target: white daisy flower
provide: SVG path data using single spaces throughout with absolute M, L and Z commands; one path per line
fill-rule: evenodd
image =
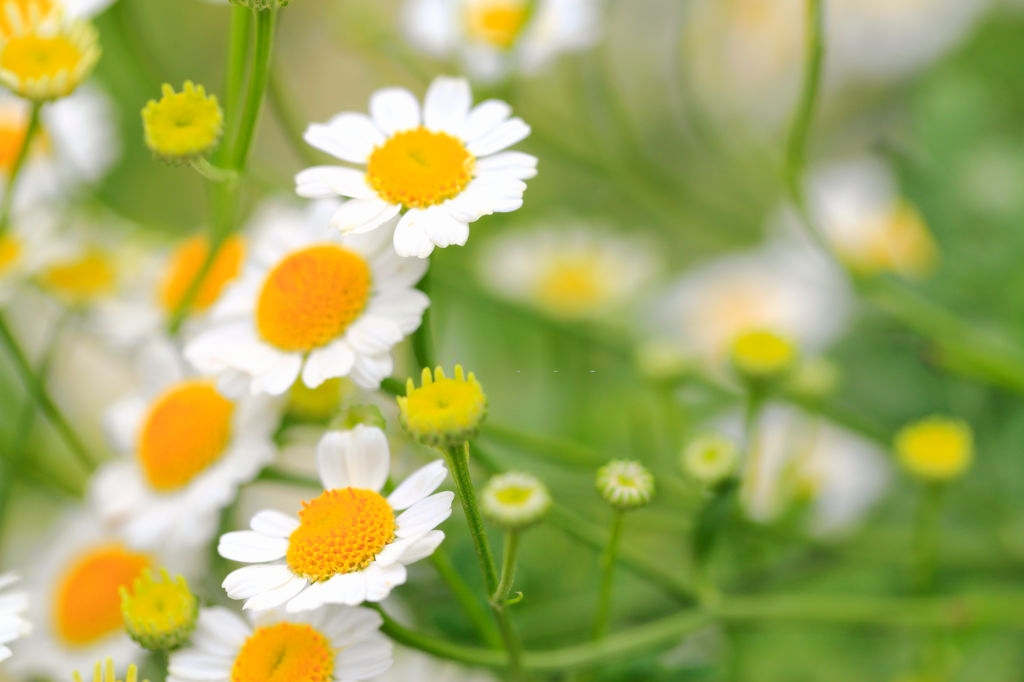
M 219 551 L 224 558 L 252 564 L 230 573 L 222 584 L 230 598 L 246 600 L 243 608 L 259 611 L 285 605 L 288 612 L 306 611 L 327 604 L 357 605 L 365 601 L 382 601 L 394 587 L 407 581 L 406 565 L 429 556 L 443 540 L 444 533 L 434 528 L 450 516 L 454 493 L 447 491 L 432 494 L 448 474 L 444 463 L 439 459 L 414 472 L 386 498 L 379 493 L 388 477 L 390 458 L 387 440 L 381 429 L 360 425 L 349 432 L 327 432 L 318 445 L 318 470 L 326 492 L 305 504 L 297 518 L 274 511 L 263 511 L 252 517 L 251 530 L 227 533 L 220 538 Z
M 938 258 L 937 247 L 920 213 L 900 195 L 896 179 L 883 163 L 869 158 L 858 158 L 817 168 L 810 174 L 808 193 L 814 224 L 839 258 L 850 268 L 862 274 L 893 272 L 912 279 L 931 273 Z
M 805 500 L 811 504 L 810 531 L 817 535 L 841 533 L 856 524 L 882 496 L 891 477 L 889 458 L 880 448 L 845 429 L 792 408 L 774 405 L 763 411 L 757 423 L 753 458 L 748 457 L 743 469 L 743 502 L 750 519 L 767 524 L 776 519 L 794 502 Z M 734 415 L 721 422 L 722 430 L 740 439 L 743 428 L 741 415 Z
M 25 619 L 24 614 L 28 608 L 27 596 L 22 592 L 4 591 L 18 581 L 18 576 L 12 573 L 0 574 L 0 661 L 4 661 L 13 654 L 8 645 L 20 637 L 28 634 L 31 630 L 29 622 Z
M 379 90 L 369 99 L 370 116 L 345 111 L 324 124 L 312 124 L 304 135 L 309 144 L 351 164 L 365 165 L 365 169 L 324 165 L 303 170 L 296 177 L 297 193 L 304 197 L 352 197 L 331 216 L 329 223 L 344 233 L 361 233 L 377 229 L 401 213 L 394 235 L 394 248 L 400 256 L 428 257 L 435 247 L 464 245 L 469 235 L 469 223 L 496 212 L 512 212 L 521 206 L 526 179 L 536 175 L 536 157 L 522 153 L 501 151 L 525 138 L 531 130 L 520 118 L 509 118 L 512 109 L 504 101 L 488 100 L 471 109 L 472 99 L 468 82 L 462 78 L 438 77 L 429 86 L 422 109 L 413 95 L 402 87 Z
M 57 222 L 60 218 L 53 212 L 34 209 L 18 212 L 12 218 L 8 229 L 0 238 L 0 306 L 6 305 L 14 298 L 22 285 L 54 263 L 67 256 L 67 249 L 57 236 Z
M 479 272 L 481 279 L 501 296 L 533 306 L 555 317 L 571 319 L 584 319 L 605 316 L 621 310 L 628 305 L 651 279 L 657 264 L 651 249 L 643 242 L 581 225 L 562 230 L 543 229 L 530 232 L 508 233 L 488 241 L 480 263 Z
M 220 509 L 235 499 L 239 485 L 250 480 L 273 459 L 276 450 L 272 438 L 279 421 L 280 402 L 265 396 L 244 396 L 232 401 L 219 393 L 212 378 L 189 375 L 174 347 L 154 342 L 140 354 L 140 389 L 112 406 L 107 415 L 107 430 L 114 449 L 127 457 L 103 464 L 91 481 L 90 497 L 101 519 L 119 531 L 131 546 L 143 549 L 190 547 L 205 545 L 216 532 Z
M 407 0 L 403 17 L 403 27 L 410 41 L 422 51 L 439 58 L 457 57 L 465 71 L 476 80 L 490 82 L 500 80 L 513 71 L 529 74 L 536 73 L 561 53 L 582 50 L 592 45 L 599 38 L 600 8 L 598 0 L 541 0 L 533 4 L 527 0 Z
M 245 389 L 280 396 L 300 377 L 305 385 L 313 389 L 332 377 L 348 376 L 361 387 L 375 389 L 392 370 L 391 348 L 418 327 L 430 300 L 413 287 L 427 269 L 425 261 L 398 258 L 390 247 L 387 229 L 370 234 L 345 236 L 325 230 L 320 219 L 333 205 L 317 203 L 304 212 L 286 206 L 270 206 L 261 221 L 266 228 L 253 239 L 252 253 L 242 275 L 232 284 L 209 315 L 209 327 L 186 345 L 185 355 L 202 373 L 219 374 L 225 391 L 232 394 Z
M 61 522 L 54 536 L 43 544 L 42 556 L 33 561 L 33 571 L 25 581 L 29 597 L 29 618 L 34 630 L 18 642 L 18 654 L 8 662 L 13 673 L 24 676 L 32 675 L 59 680 L 70 679 L 74 671 L 91 669 L 96 661 L 110 656 L 122 664 L 140 660 L 144 653 L 127 635 L 123 628 L 119 590 L 121 586 L 128 588 L 144 569 L 165 566 L 171 571 L 191 575 L 195 573 L 197 557 L 195 553 L 172 552 L 163 554 L 130 550 L 115 534 L 104 528 L 90 514 L 79 511 Z
M 67 196 L 82 185 L 99 181 L 121 154 L 111 102 L 104 92 L 93 86 L 84 85 L 69 96 L 50 103 L 42 108 L 40 130 L 36 135 L 16 184 L 14 206 L 18 209 Z M 0 169 L 3 176 L 0 192 L 6 192 L 7 178 L 27 131 L 30 103 L 4 91 L 0 96 Z
M 392 647 L 390 641 L 378 631 L 383 619 L 376 612 L 362 607 L 336 606 L 300 614 L 287 614 L 277 611 L 265 612 L 245 620 L 223 606 L 201 609 L 191 646 L 170 654 L 167 682 L 234 682 L 240 680 L 286 680 L 290 682 L 343 682 L 368 679 L 387 670 L 392 665 Z
M 658 337 L 676 344 L 684 352 L 715 369 L 720 369 L 728 360 L 733 342 L 742 334 L 752 331 L 768 331 L 789 339 L 808 355 L 824 348 L 845 330 L 851 303 L 849 285 L 843 274 L 822 254 L 804 240 L 778 238 L 750 252 L 724 256 L 699 266 L 679 278 L 654 304 L 648 312 L 648 322 Z
M 403 647 L 396 647 L 394 651 L 394 666 L 384 674 L 372 679 L 371 682 L 422 682 L 426 680 L 430 682 L 498 682 L 498 678 L 490 672 L 472 669 L 456 663 L 435 658 L 419 651 Z

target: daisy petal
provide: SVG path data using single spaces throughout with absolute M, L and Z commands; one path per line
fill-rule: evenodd
M 377 197 L 350 200 L 341 205 L 330 218 L 330 225 L 345 234 L 361 233 L 376 229 L 398 214 L 401 208 L 398 204 L 391 204 Z
M 386 598 L 394 587 L 404 584 L 407 579 L 407 570 L 404 564 L 397 563 L 384 567 L 372 564 L 364 571 L 365 581 L 365 601 L 379 602 Z
M 317 166 L 302 170 L 295 176 L 296 191 L 299 196 L 307 198 L 329 198 L 337 195 L 354 198 L 368 198 L 376 196 L 375 191 L 366 183 L 365 174 L 354 169 L 335 166 Z
M 432 530 L 427 533 L 409 545 L 397 560 L 404 564 L 411 564 L 430 556 L 437 548 L 445 538 L 444 532 L 439 530 Z
M 336 116 L 326 124 L 311 124 L 305 132 L 304 138 L 310 145 L 340 159 L 354 163 L 365 163 L 373 149 L 385 141 L 384 137 L 369 118 L 362 114 L 345 112 Z
M 354 352 L 344 340 L 340 340 L 311 352 L 307 358 L 302 374 L 302 381 L 308 388 L 316 388 L 329 378 L 348 375 L 355 360 Z
M 296 576 L 284 584 L 276 588 L 256 595 L 246 601 L 243 605 L 243 610 L 262 611 L 278 607 L 294 597 L 307 585 L 307 581 L 303 578 Z
M 519 118 L 513 118 L 502 123 L 490 132 L 468 144 L 468 150 L 477 157 L 482 157 L 502 150 L 520 141 L 528 136 L 531 128 Z
M 378 491 L 384 485 L 389 471 L 390 455 L 386 437 L 380 429 L 359 424 L 353 430 L 344 432 L 334 431 L 329 432 L 322 437 L 317 449 L 318 470 L 325 489 L 337 489 L 351 487 Z
M 250 522 L 250 528 L 254 531 L 274 537 L 288 538 L 300 524 L 298 519 L 275 510 L 263 510 L 254 515 Z
M 360 640 L 358 646 L 347 646 L 340 649 L 335 656 L 335 667 L 334 671 L 335 679 L 350 680 L 363 680 L 376 677 L 388 671 L 392 664 L 392 644 L 387 638 L 374 633 L 370 637 Z
M 406 257 L 426 258 L 431 254 L 434 248 L 434 244 L 428 237 L 425 229 L 421 222 L 425 218 L 426 211 L 418 209 L 411 209 L 402 216 L 395 230 L 393 240 L 395 251 L 399 256 Z
M 415 97 L 406 89 L 397 87 L 381 89 L 372 95 L 369 107 L 372 120 L 385 135 L 417 127 L 420 122 L 420 116 L 419 105 Z
M 441 76 L 434 79 L 428 88 L 424 101 L 423 121 L 425 127 L 431 130 L 445 132 L 458 137 L 468 115 L 472 100 L 469 84 L 467 80 L 463 78 Z
M 326 603 L 345 604 L 355 606 L 365 601 L 367 588 L 364 572 L 357 572 L 337 575 L 323 583 L 323 598 Z
M 462 138 L 466 143 L 471 143 L 482 136 L 486 135 L 511 116 L 511 107 L 506 102 L 491 99 L 478 104 L 469 114 L 464 125 Z
M 425 210 L 422 222 L 422 227 L 428 239 L 436 246 L 442 248 L 455 244 L 460 246 L 465 245 L 469 235 L 469 225 L 465 222 L 455 219 L 447 209 L 442 206 Z
M 226 577 L 221 585 L 232 599 L 247 599 L 265 591 L 274 589 L 291 580 L 294 576 L 285 564 L 263 564 L 248 566 L 235 570 Z
M 320 608 L 324 603 L 325 583 L 312 583 L 306 589 L 302 591 L 288 602 L 285 609 L 288 613 L 295 613 L 305 611 L 311 611 Z
M 520 180 L 528 179 L 535 176 L 538 161 L 535 156 L 515 151 L 508 151 L 495 154 L 479 160 L 476 166 L 478 171 L 481 175 L 490 172 L 501 172 L 505 176 Z
M 289 543 L 286 538 L 272 537 L 253 531 L 235 531 L 223 534 L 220 538 L 218 546 L 218 553 L 223 557 L 230 560 L 246 563 L 254 563 L 272 561 L 285 557 Z
M 415 504 L 397 517 L 395 535 L 400 538 L 411 537 L 421 535 L 433 529 L 451 515 L 451 506 L 455 494 L 449 490 L 434 494 Z
M 436 490 L 446 478 L 448 472 L 443 460 L 435 460 L 419 469 L 407 477 L 391 494 L 388 498 L 389 504 L 396 510 L 400 511 L 408 508 L 424 499 Z

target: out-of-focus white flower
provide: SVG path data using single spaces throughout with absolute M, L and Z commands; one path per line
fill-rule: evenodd
M 272 611 L 250 616 L 249 622 L 224 607 L 202 608 L 191 646 L 170 655 L 168 682 L 231 682 L 235 680 L 287 680 L 291 682 L 342 682 L 368 679 L 388 669 L 392 662 L 392 647 L 390 641 L 378 631 L 382 622 L 381 615 L 362 607 L 333 606 L 301 614 L 286 614 L 280 611 Z
M 821 535 L 842 532 L 858 522 L 885 491 L 891 474 L 887 456 L 879 447 L 840 427 L 792 408 L 773 405 L 764 410 L 757 422 L 754 441 L 750 446 L 743 469 L 743 501 L 747 514 L 755 521 L 767 523 L 777 518 L 790 505 L 800 500 L 808 500 L 811 504 L 810 532 Z M 742 433 L 742 419 L 738 414 L 722 420 L 721 428 L 738 439 Z
M 28 634 L 31 630 L 29 622 L 25 619 L 24 615 L 28 608 L 27 596 L 22 592 L 14 592 L 5 590 L 18 581 L 18 577 L 12 573 L 0 574 L 0 661 L 4 661 L 11 656 L 11 649 L 7 646 L 20 637 Z
M 253 478 L 273 458 L 275 450 L 272 437 L 279 420 L 279 401 L 263 396 L 244 396 L 232 401 L 216 391 L 213 379 L 189 375 L 175 347 L 153 342 L 140 355 L 140 388 L 111 407 L 106 418 L 109 437 L 116 450 L 128 457 L 105 463 L 93 477 L 90 492 L 93 504 L 104 521 L 118 530 L 131 546 L 143 549 L 193 547 L 207 543 L 216 531 L 220 509 L 234 499 L 240 484 Z
M 502 235 L 489 241 L 480 260 L 479 274 L 482 280 L 500 295 L 536 307 L 555 317 L 572 319 L 593 318 L 613 314 L 632 302 L 656 271 L 656 259 L 650 248 L 643 242 L 599 230 L 580 226 L 554 232 L 548 229 Z
M 453 662 L 440 660 L 418 651 L 402 647 L 396 647 L 394 651 L 394 665 L 387 673 L 373 678 L 372 682 L 498 682 L 498 678 L 489 672 L 468 668 Z
M 395 251 L 401 256 L 428 257 L 435 247 L 466 244 L 470 224 L 487 215 L 514 211 L 521 207 L 526 186 L 524 180 L 535 176 L 537 159 L 531 155 L 505 150 L 528 136 L 531 128 L 519 118 L 510 118 L 511 106 L 498 100 L 487 100 L 473 107 L 469 84 L 465 79 L 439 76 L 430 83 L 422 106 L 410 92 L 402 88 L 385 88 L 374 93 L 369 102 L 370 115 L 343 111 L 325 124 L 311 124 L 303 137 L 309 144 L 339 159 L 366 169 L 337 166 L 319 166 L 305 169 L 296 176 L 296 193 L 309 198 L 351 197 L 327 221 L 344 234 L 371 232 L 400 215 L 393 237 Z
M 56 231 L 58 216 L 52 212 L 39 210 L 15 212 L 11 220 L 7 232 L 0 237 L 0 307 L 11 301 L 20 287 L 28 280 L 67 255 L 67 250 L 57 236 Z
M 219 375 L 222 388 L 231 395 L 246 390 L 281 396 L 299 377 L 307 387 L 315 388 L 328 379 L 346 375 L 363 388 L 374 388 L 393 371 L 392 348 L 418 327 L 430 300 L 414 286 L 426 270 L 426 261 L 398 257 L 390 246 L 390 229 L 346 236 L 325 228 L 326 217 L 337 205 L 330 202 L 316 202 L 305 211 L 284 205 L 266 206 L 244 272 L 224 293 L 209 315 L 209 327 L 186 344 L 186 356 L 200 372 Z
M 582 50 L 593 44 L 599 37 L 601 8 L 598 0 L 539 0 L 532 9 L 529 0 L 407 0 L 403 20 L 404 29 L 411 42 L 423 51 L 440 58 L 457 57 L 469 75 L 477 80 L 491 82 L 507 76 L 510 72 L 535 73 L 561 53 Z
M 901 198 L 895 178 L 883 163 L 866 157 L 833 164 L 816 169 L 809 178 L 809 199 L 814 224 L 841 260 L 854 271 L 864 274 L 892 272 L 908 277 L 921 277 L 932 271 L 938 257 L 937 247 L 922 217 L 915 207 Z
M 725 256 L 699 266 L 686 273 L 655 302 L 648 314 L 648 322 L 657 337 L 674 342 L 686 352 L 719 369 L 728 361 L 731 346 L 740 335 L 752 331 L 769 331 L 789 339 L 808 355 L 823 348 L 841 334 L 846 325 L 850 303 L 849 286 L 844 276 L 828 259 L 805 240 L 778 238 L 753 251 Z

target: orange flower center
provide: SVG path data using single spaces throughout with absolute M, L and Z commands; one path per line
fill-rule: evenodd
M 518 38 L 527 19 L 527 8 L 523 2 L 494 1 L 496 2 L 471 3 L 467 8 L 466 29 L 470 38 L 488 43 L 501 49 L 509 49 Z
M 20 241 L 9 234 L 5 234 L 0 239 L 0 275 L 10 269 L 20 256 L 22 251 L 22 247 Z
M 335 575 L 354 572 L 368 566 L 382 549 L 394 538 L 395 524 L 394 511 L 386 499 L 373 490 L 350 488 L 327 490 L 319 497 L 303 504 L 303 510 L 299 513 L 300 525 L 290 536 L 286 560 L 292 571 L 312 581 L 324 581 Z
M 257 328 L 263 339 L 279 349 L 292 352 L 306 352 L 326 344 L 339 337 L 364 309 L 369 299 L 371 283 L 370 269 L 366 261 L 356 253 L 337 245 L 325 244 L 310 247 L 287 256 L 268 274 L 259 296 L 256 313 Z
M 367 165 L 367 181 L 380 197 L 393 204 L 400 204 L 407 208 L 423 208 L 439 204 L 459 194 L 471 180 L 475 166 L 475 159 L 462 142 L 447 133 L 435 132 L 420 127 L 397 133 L 372 152 Z
M 232 667 L 231 682 L 330 682 L 334 676 L 334 652 L 327 637 L 310 625 L 303 623 L 280 622 L 276 624 L 258 628 L 243 645 Z
M 208 240 L 202 236 L 196 236 L 186 241 L 177 248 L 172 257 L 169 266 L 159 287 L 159 301 L 163 308 L 170 313 L 178 308 L 207 257 L 209 248 Z M 231 237 L 223 244 L 210 268 L 191 301 L 190 308 L 197 311 L 205 311 L 218 299 L 225 286 L 236 278 L 241 269 L 245 253 L 245 243 L 240 237 Z

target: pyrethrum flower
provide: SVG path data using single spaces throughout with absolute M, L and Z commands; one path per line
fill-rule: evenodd
M 634 460 L 614 460 L 598 469 L 596 482 L 597 490 L 606 501 L 621 512 L 644 506 L 649 503 L 655 493 L 655 481 L 650 471 L 639 462 Z
M 450 490 L 432 494 L 448 473 L 440 459 L 414 472 L 386 498 L 379 493 L 389 473 L 390 459 L 387 441 L 381 429 L 360 425 L 348 432 L 328 432 L 320 441 L 317 454 L 320 477 L 326 491 L 316 499 L 304 503 L 298 518 L 275 511 L 261 511 L 251 519 L 251 530 L 227 533 L 220 538 L 219 553 L 225 558 L 254 565 L 241 568 L 228 575 L 223 584 L 230 598 L 246 600 L 244 607 L 258 612 L 285 604 L 288 612 L 307 611 L 330 603 L 356 605 L 366 601 L 380 601 L 406 580 L 406 565 L 430 555 L 444 538 L 444 533 L 434 528 L 449 516 L 454 495 Z
M 14 18 L 10 33 L 0 35 L 0 83 L 22 97 L 39 101 L 53 100 L 68 95 L 90 75 L 100 56 L 98 33 L 91 23 L 80 19 L 67 19 L 59 12 L 53 12 L 44 17 L 33 16 L 27 21 L 20 21 L 16 13 L 8 14 L 8 19 Z
M 681 461 L 683 471 L 699 481 L 708 485 L 713 486 L 731 476 L 736 471 L 739 455 L 735 442 L 717 433 L 705 433 L 698 436 L 688 443 L 682 454 Z
M 898 434 L 895 441 L 896 452 L 903 467 L 911 474 L 925 480 L 938 482 L 947 481 L 961 476 L 969 469 L 974 457 L 973 435 L 970 426 L 962 420 L 939 416 L 934 416 L 905 426 Z
M 6 574 L 0 574 L 0 661 L 6 660 L 12 653 L 8 645 L 20 637 L 31 632 L 31 626 L 24 616 L 28 606 L 27 596 L 21 592 L 6 592 L 7 588 L 17 582 L 18 577 L 10 572 Z
M 140 354 L 139 373 L 145 379 L 138 390 L 110 408 L 106 424 L 112 444 L 127 457 L 104 464 L 93 478 L 89 495 L 100 516 L 123 534 L 132 546 L 150 549 L 192 547 L 206 543 L 216 532 L 220 509 L 236 498 L 238 486 L 251 479 L 273 458 L 275 451 L 272 436 L 278 422 L 279 404 L 266 396 L 243 396 L 234 400 L 219 393 L 212 377 L 190 375 L 172 345 L 153 343 Z
M 129 636 L 142 647 L 151 651 L 168 651 L 179 648 L 188 641 L 196 625 L 199 612 L 198 598 L 191 592 L 184 578 L 179 575 L 172 579 L 166 569 L 161 569 L 159 581 L 150 569 L 146 569 L 140 577 L 136 578 L 130 589 L 122 587 L 120 591 L 122 617 Z
M 407 0 L 403 20 L 404 29 L 411 42 L 425 52 L 441 58 L 456 56 L 465 70 L 475 79 L 488 82 L 503 78 L 511 72 L 536 73 L 561 53 L 581 50 L 593 44 L 599 35 L 600 6 L 597 0 L 540 0 L 532 4 L 529 0 Z
M 283 682 L 342 682 L 367 679 L 386 671 L 392 665 L 392 648 L 389 640 L 378 631 L 383 620 L 378 613 L 362 607 L 339 606 L 320 609 L 304 614 L 265 613 L 245 620 L 224 607 L 202 608 L 192 645 L 170 656 L 168 682 L 254 682 L 276 680 Z
M 486 396 L 472 371 L 466 376 L 461 365 L 456 365 L 453 379 L 446 377 L 443 368 L 437 367 L 433 372 L 428 368 L 423 369 L 421 375 L 421 387 L 416 388 L 411 378 L 407 380 L 406 395 L 397 398 L 402 424 L 413 437 L 426 444 L 439 447 L 460 444 L 474 437 L 486 413 Z
M 773 381 L 781 377 L 792 369 L 797 360 L 797 349 L 794 343 L 781 335 L 765 330 L 751 330 L 741 334 L 732 342 L 731 357 L 733 366 L 739 375 L 748 381 L 756 383 Z
M 325 229 L 320 217 L 333 206 L 318 203 L 307 213 L 284 207 L 271 208 L 263 231 L 253 239 L 252 256 L 241 277 L 226 291 L 209 316 L 209 328 L 186 345 L 186 356 L 201 372 L 218 374 L 227 393 L 249 390 L 281 396 L 299 378 L 312 389 L 331 378 L 347 376 L 360 386 L 375 389 L 392 370 L 391 348 L 418 327 L 430 300 L 412 287 L 425 272 L 426 262 L 398 258 L 390 247 L 388 231 L 382 229 L 372 234 L 343 236 Z
M 492 521 L 505 528 L 518 529 L 531 525 L 542 519 L 550 507 L 551 498 L 547 488 L 541 481 L 531 474 L 520 472 L 507 472 L 492 477 L 483 488 L 480 498 L 483 513 Z
M 14 216 L 8 229 L 0 238 L 0 306 L 5 305 L 12 300 L 22 285 L 31 278 L 65 255 L 65 251 L 55 232 L 55 216 L 47 212 L 29 211 Z
M 162 96 L 159 101 L 150 100 L 142 111 L 143 126 L 146 144 L 155 154 L 168 161 L 187 161 L 204 155 L 213 149 L 219 139 L 223 129 L 223 113 L 214 95 L 207 95 L 202 85 L 197 86 L 191 81 L 186 81 L 181 92 L 175 92 L 173 87 L 167 83 L 162 86 Z
M 506 103 L 491 99 L 473 107 L 469 85 L 461 78 L 437 77 L 429 86 L 422 109 L 413 95 L 401 87 L 377 91 L 370 99 L 370 116 L 348 112 L 337 115 L 325 124 L 313 124 L 306 130 L 305 139 L 311 145 L 349 163 L 366 167 L 319 166 L 304 170 L 296 176 L 296 191 L 303 197 L 352 197 L 331 216 L 329 223 L 344 233 L 360 233 L 377 229 L 401 213 L 394 235 L 394 248 L 400 256 L 428 257 L 435 247 L 466 244 L 470 223 L 495 212 L 510 212 L 520 208 L 526 180 L 536 174 L 536 158 L 520 152 L 501 152 L 529 135 L 530 129 L 520 118 L 509 118 L 511 110 Z

